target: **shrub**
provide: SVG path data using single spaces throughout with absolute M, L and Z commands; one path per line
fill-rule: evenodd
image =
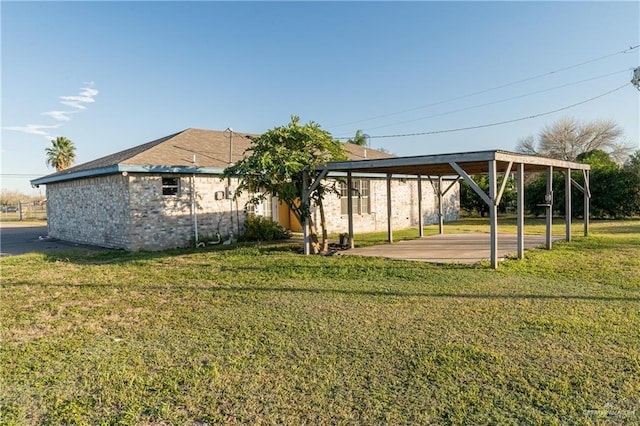
M 290 232 L 271 219 L 260 216 L 253 215 L 249 215 L 245 224 L 245 232 L 239 237 L 239 241 L 273 241 L 286 239 L 290 238 Z

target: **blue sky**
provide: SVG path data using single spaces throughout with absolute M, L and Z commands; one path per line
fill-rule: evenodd
M 336 137 L 352 136 L 358 128 L 373 136 L 427 132 L 500 122 L 547 112 L 590 99 L 630 82 L 631 69 L 640 65 L 640 48 L 620 53 L 640 43 L 640 2 L 102 2 L 1 2 L 2 70 L 2 187 L 32 193 L 28 180 L 53 172 L 44 165 L 48 136 L 64 136 L 76 143 L 78 164 L 192 127 L 223 130 L 231 125 L 236 131 L 259 133 L 287 122 L 293 113 L 304 121 L 315 120 Z M 630 84 L 614 93 L 561 112 L 499 126 L 443 134 L 371 139 L 371 146 L 385 148 L 400 156 L 491 149 L 513 150 L 519 139 L 539 132 L 545 126 L 567 115 L 585 121 L 611 118 L 623 128 L 627 140 L 637 146 L 640 140 L 640 92 Z M 526 81 L 493 90 L 485 90 L 522 80 Z M 571 66 L 607 56 L 583 65 Z

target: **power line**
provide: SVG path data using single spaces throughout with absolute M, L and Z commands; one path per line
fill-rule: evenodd
M 367 128 L 367 131 L 409 123 L 422 120 L 446 115 L 469 110 L 505 102 L 555 90 L 607 77 L 632 70 L 632 68 L 614 72 L 586 79 L 553 87 L 506 98 L 462 108 L 412 119 L 394 123 Z
M 522 79 L 490 88 L 448 99 L 421 106 L 416 107 L 397 112 L 380 115 L 370 118 L 357 120 L 337 125 L 327 127 L 328 129 L 350 125 L 406 113 L 442 104 L 447 103 L 466 98 L 518 84 L 550 75 L 565 71 L 621 54 L 625 54 L 640 47 L 640 43 L 639 45 L 631 46 L 624 50 L 608 54 L 572 65 Z
M 377 135 L 369 136 L 370 139 L 379 138 L 408 137 L 413 136 L 418 136 L 456 132 L 490 127 L 507 124 L 515 122 L 522 121 L 548 115 L 569 109 L 592 101 L 598 99 L 615 92 L 625 87 L 631 83 L 626 83 L 621 86 L 601 94 L 585 100 L 560 108 L 554 110 L 514 119 L 491 123 L 467 127 L 441 130 L 403 134 L 381 135 Z M 349 139 L 347 138 L 336 138 L 339 139 Z

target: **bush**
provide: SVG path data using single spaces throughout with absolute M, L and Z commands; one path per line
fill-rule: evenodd
M 239 241 L 273 241 L 286 239 L 290 238 L 290 232 L 271 219 L 260 216 L 249 215 L 245 224 L 245 232 L 239 237 Z

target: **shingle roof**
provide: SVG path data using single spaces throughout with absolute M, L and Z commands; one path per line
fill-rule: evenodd
M 32 184 L 44 184 L 50 181 L 58 181 L 91 175 L 93 170 L 110 170 L 117 171 L 119 167 L 128 166 L 176 168 L 187 167 L 193 167 L 194 157 L 198 168 L 217 169 L 225 169 L 229 164 L 229 157 L 230 141 L 229 134 L 222 131 L 218 131 L 189 128 L 185 130 L 141 145 L 96 159 L 32 181 Z M 390 154 L 345 142 L 345 154 L 349 160 L 374 159 L 394 157 Z M 233 144 L 232 163 L 240 160 L 251 145 L 250 137 L 259 135 L 237 132 L 233 133 Z

